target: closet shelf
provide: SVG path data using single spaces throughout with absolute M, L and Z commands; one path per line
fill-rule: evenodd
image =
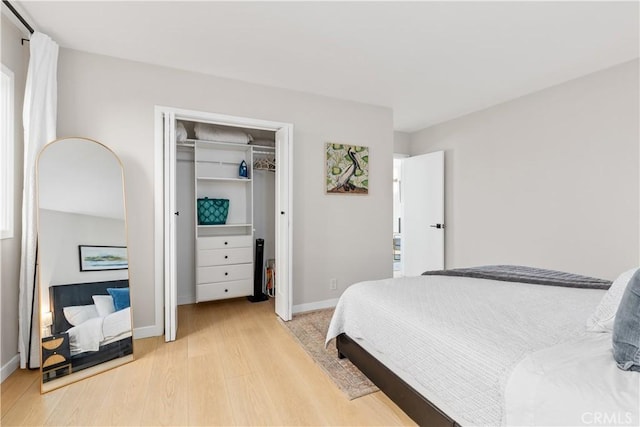
M 275 152 L 276 148 L 275 146 L 238 143 L 222 141 L 207 140 L 189 139 L 184 140 L 176 142 L 176 146 L 182 148 L 194 148 L 197 143 L 205 144 L 218 145 L 224 146 L 225 148 L 236 149 L 241 151 L 245 151 L 252 148 L 254 153 L 271 154 Z
M 242 227 L 250 227 L 254 224 L 250 224 L 242 223 L 240 224 L 230 224 L 210 225 L 197 225 L 198 229 L 221 228 L 225 228 Z
M 234 162 L 215 160 L 206 160 L 200 159 L 195 162 L 197 163 L 209 163 L 221 165 L 230 165 L 239 166 L 239 162 Z
M 252 179 L 250 178 L 238 178 L 216 177 L 197 177 L 196 179 L 199 181 L 216 181 L 237 182 L 244 182 L 248 183 L 252 181 Z
M 186 138 L 185 142 L 196 145 L 202 146 L 206 148 L 213 147 L 220 147 L 229 150 L 247 151 L 251 149 L 252 145 L 249 144 L 220 141 L 207 140 L 187 139 Z
M 248 145 L 254 148 L 254 153 L 259 153 L 261 149 L 262 150 L 265 151 L 270 154 L 273 154 L 275 151 L 275 147 L 273 146 L 271 146 L 257 145 L 250 144 Z

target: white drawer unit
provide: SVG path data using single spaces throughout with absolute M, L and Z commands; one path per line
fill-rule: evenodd
M 244 235 L 240 236 L 227 236 L 205 237 L 199 237 L 197 240 L 197 250 L 214 249 L 224 249 L 229 248 L 252 247 L 252 236 L 248 235 Z
M 250 263 L 252 260 L 252 248 L 229 248 L 231 249 L 197 250 L 198 256 L 198 260 L 197 267 L 201 267 L 233 264 Z
M 252 295 L 253 291 L 253 260 L 252 235 L 232 235 L 228 236 L 217 236 L 197 237 L 196 242 L 196 302 L 233 298 Z
M 196 208 L 195 216 L 196 230 L 196 273 L 196 302 L 250 296 L 253 292 L 253 249 L 254 243 L 253 228 L 253 149 L 252 145 L 210 141 L 194 140 L 194 194 L 196 199 L 208 198 L 229 201 L 224 212 L 217 210 L 215 216 L 218 221 L 208 221 L 207 212 L 199 212 L 197 200 L 194 201 Z M 242 164 L 246 165 L 246 173 L 241 175 L 239 171 Z
M 196 285 L 196 302 L 201 302 L 206 301 L 223 299 L 247 296 L 252 294 L 253 283 L 252 280 L 241 280 L 239 281 L 234 281 L 214 283 L 200 284 Z
M 197 284 L 212 283 L 217 282 L 232 281 L 252 279 L 253 275 L 252 264 L 230 264 L 232 265 L 204 267 L 198 267 L 198 279 Z

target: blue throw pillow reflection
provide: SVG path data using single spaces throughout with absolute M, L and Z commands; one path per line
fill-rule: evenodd
M 115 310 L 118 311 L 130 307 L 130 295 L 129 288 L 107 288 L 107 292 L 110 294 L 113 299 Z

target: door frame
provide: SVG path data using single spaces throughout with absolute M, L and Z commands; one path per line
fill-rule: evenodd
M 400 173 L 400 177 L 398 179 L 399 183 L 398 194 L 399 199 L 398 202 L 399 215 L 400 223 L 402 222 L 402 215 L 403 211 L 402 206 L 402 173 Z M 393 153 L 393 173 L 395 176 L 395 161 L 398 160 L 400 164 L 400 168 L 402 168 L 402 164 L 404 160 L 410 157 L 410 154 L 397 153 Z M 403 277 L 403 267 L 402 246 L 400 252 L 400 269 L 397 274 L 394 266 L 393 277 Z M 394 223 L 391 228 L 392 233 L 391 233 L 394 239 L 396 234 L 394 230 L 395 224 L 395 205 L 396 201 L 395 198 L 395 194 L 393 194 L 393 198 L 394 210 L 393 214 L 394 218 Z M 401 239 L 402 237 L 401 225 L 398 233 Z M 395 265 L 395 258 L 394 263 Z
M 278 156 L 283 163 L 282 167 L 276 169 L 276 180 L 280 180 L 285 183 L 282 187 L 283 191 L 277 196 L 276 209 L 285 212 L 286 227 L 280 227 L 276 239 L 276 246 L 281 245 L 282 251 L 276 251 L 280 254 L 286 253 L 285 265 L 285 269 L 276 269 L 276 278 L 281 277 L 286 280 L 279 281 L 286 283 L 285 295 L 287 300 L 285 304 L 279 306 L 284 307 L 285 311 L 281 317 L 286 321 L 291 320 L 292 310 L 292 244 L 293 168 L 293 124 L 287 123 L 182 109 L 164 106 L 155 106 L 154 115 L 155 140 L 154 161 L 155 168 L 154 177 L 154 243 L 155 311 L 155 320 L 156 328 L 161 336 L 163 330 L 167 335 L 167 329 L 165 325 L 165 294 L 168 284 L 165 275 L 166 256 L 165 239 L 165 229 L 171 219 L 169 215 L 165 215 L 165 208 L 167 201 L 164 196 L 168 194 L 167 181 L 165 177 L 165 145 L 163 116 L 168 113 L 173 113 L 176 119 L 205 122 L 220 125 L 259 129 L 273 131 L 285 130 L 287 135 L 285 154 Z M 282 221 L 281 215 L 276 215 L 276 221 Z

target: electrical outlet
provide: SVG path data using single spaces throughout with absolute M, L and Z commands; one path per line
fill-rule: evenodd
M 337 279 L 333 278 L 331 279 L 330 280 L 329 289 L 332 290 L 336 290 L 337 288 Z

